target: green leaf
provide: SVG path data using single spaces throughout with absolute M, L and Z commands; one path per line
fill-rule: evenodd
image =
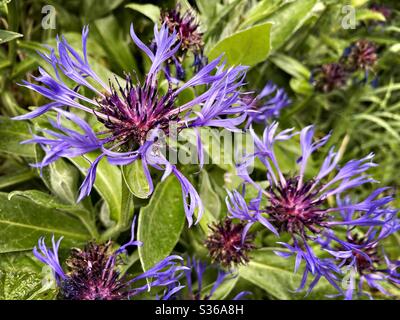
M 147 199 L 151 194 L 150 186 L 145 175 L 141 160 L 139 159 L 129 165 L 122 166 L 122 175 L 127 186 L 131 193 L 137 197 L 143 199 Z
M 4 175 L 0 176 L 0 189 L 15 185 L 32 179 L 36 177 L 35 173 L 32 169 L 28 168 L 23 168 L 25 169 L 18 170 L 14 170 Z
M 185 216 L 180 185 L 176 178 L 171 176 L 157 186 L 149 204 L 145 207 L 141 209 L 138 222 L 138 240 L 143 241 L 143 246 L 139 247 L 139 256 L 143 269 L 147 270 L 166 257 L 171 253 L 178 241 L 185 223 Z
M 10 77 L 12 79 L 18 78 L 20 77 L 24 77 L 24 75 L 34 69 L 36 69 L 38 64 L 37 63 L 35 59 L 28 57 L 25 58 L 20 62 L 16 64 L 14 69 Z
M 75 204 L 77 199 L 78 185 L 79 172 L 75 167 L 68 163 L 63 159 L 58 159 L 58 160 L 43 168 L 38 170 L 41 174 L 41 178 L 49 190 L 64 202 L 70 204 Z M 40 146 L 36 146 L 36 162 L 40 162 L 43 157 L 44 153 Z
M 29 298 L 35 292 L 41 288 L 41 279 L 39 275 L 31 272 L 25 272 L 21 271 L 13 272 L 6 272 L 0 271 L 0 300 L 25 300 Z
M 0 270 L 6 272 L 24 271 L 27 272 L 40 273 L 44 265 L 35 257 L 31 251 L 22 251 L 20 252 L 16 252 L 4 253 L 0 254 Z
M 0 152 L 8 153 L 9 154 L 27 157 L 34 158 L 35 155 L 34 150 L 33 144 L 21 145 L 21 142 L 33 138 L 29 130 L 29 125 L 25 122 L 13 120 L 3 116 L 0 116 Z
M 265 18 L 277 9 L 282 5 L 283 0 L 261 0 L 263 1 L 258 2 L 255 6 L 251 8 L 247 14 L 245 19 L 242 23 L 240 27 L 241 28 L 243 28 L 251 25 Z
M 120 71 L 125 71 L 134 69 L 138 69 L 137 68 L 136 62 L 129 48 L 128 43 L 125 41 L 126 37 L 125 29 L 123 32 L 120 27 L 120 23 L 112 14 L 102 19 L 97 20 L 94 22 L 96 34 L 99 39 L 98 42 L 102 44 L 109 58 L 115 65 L 119 66 Z
M 28 190 L 26 191 L 17 191 L 11 192 L 8 196 L 9 200 L 16 196 L 24 197 L 25 198 L 40 206 L 51 209 L 56 209 L 76 216 L 85 226 L 90 233 L 93 238 L 98 238 L 98 231 L 97 231 L 94 213 L 83 206 L 82 202 L 77 204 L 78 203 L 70 204 L 65 204 L 55 197 L 49 194 L 36 190 Z M 129 204 L 127 201 L 127 205 Z
M 226 171 L 234 171 L 235 167 L 233 155 L 233 148 L 225 147 L 226 144 L 221 144 L 221 139 L 225 139 L 224 136 L 226 132 L 217 131 L 209 128 L 200 128 L 200 132 L 202 144 L 203 144 L 204 152 L 205 164 L 209 163 L 214 164 Z M 192 150 L 197 150 L 197 144 L 196 140 L 197 138 L 194 130 L 189 128 L 190 129 L 185 129 L 180 132 L 180 137 L 188 142 L 187 146 L 191 146 Z
M 40 269 L 34 271 L 23 269 L 19 269 L 20 265 L 17 259 L 13 261 L 18 264 L 18 268 L 5 268 L 7 269 L 0 268 L 0 300 L 51 300 L 55 299 L 57 294 L 56 281 L 54 277 L 53 272 L 49 266 L 40 267 Z M 35 258 L 35 261 L 39 264 L 43 264 Z M 6 254 L 1 254 L 2 258 Z
M 240 277 L 241 277 L 249 281 L 263 289 L 270 294 L 273 298 L 287 300 L 292 299 L 293 295 L 290 291 L 295 290 L 300 285 L 301 275 L 293 273 L 293 270 L 287 270 L 286 268 L 285 259 L 277 256 L 272 252 L 264 250 L 257 250 L 259 251 L 252 253 L 250 262 L 246 266 L 240 267 L 239 271 Z
M 234 65 L 243 65 L 252 66 L 266 59 L 270 51 L 270 39 L 271 23 L 267 22 L 236 33 L 218 42 L 209 52 L 209 59 L 212 60 L 224 53 L 229 64 Z
M 389 51 L 393 52 L 394 53 L 400 53 L 400 43 L 396 44 L 395 44 L 391 46 L 390 45 Z
M 386 21 L 385 16 L 381 13 L 380 12 L 368 9 L 357 9 L 356 12 L 356 20 L 359 21 L 365 21 L 369 20 L 380 21 Z
M 11 0 L 0 0 L 0 6 L 6 5 L 7 4 L 11 2 Z
M 103 1 L 95 0 L 83 0 L 79 7 L 83 9 L 82 17 L 84 17 L 86 21 L 90 21 L 101 17 L 106 15 L 110 13 L 121 4 L 124 0 Z
M 211 298 L 214 300 L 222 300 L 226 299 L 228 295 L 229 295 L 236 285 L 240 277 L 232 275 L 228 275 L 222 283 L 215 291 Z
M 23 35 L 19 33 L 14 32 L 0 29 L 0 44 L 2 44 L 8 42 L 17 38 L 23 37 Z
M 389 123 L 382 119 L 373 115 L 367 114 L 361 114 L 353 116 L 356 119 L 360 119 L 370 121 L 385 129 L 390 134 L 398 141 L 400 141 L 400 136 L 397 132 Z
M 198 8 L 202 18 L 203 20 L 204 18 L 205 22 L 211 22 L 212 19 L 215 18 L 217 6 L 217 4 L 216 2 L 212 2 L 205 0 L 196 0 L 196 5 Z M 236 2 L 238 1 L 233 1 Z M 227 7 L 229 6 L 228 4 Z
M 282 54 L 275 54 L 270 57 L 271 61 L 278 67 L 287 73 L 298 79 L 304 79 L 308 81 L 310 77 L 311 73 L 309 69 L 300 62 L 297 60 L 289 56 Z
M 356 8 L 360 7 L 361 6 L 362 6 L 368 2 L 370 1 L 368 0 L 351 0 L 350 3 L 351 1 L 351 6 L 355 7 Z
M 83 225 L 77 219 L 59 211 L 40 206 L 26 199 L 17 196 L 9 200 L 7 193 L 0 193 L 0 253 L 30 250 L 36 245 L 39 238 L 43 236 L 50 239 L 53 234 L 57 237 L 61 236 L 65 236 L 65 243 L 74 244 L 88 240 L 89 236 L 87 231 Z
M 267 21 L 272 22 L 273 26 L 271 32 L 271 45 L 272 51 L 276 51 L 306 22 L 312 13 L 312 9 L 318 0 L 297 0 L 289 3 L 284 6 L 267 18 Z
M 202 170 L 200 176 L 200 187 L 199 194 L 203 202 L 205 209 L 206 209 L 200 222 L 200 223 L 204 225 L 203 229 L 207 234 L 208 230 L 208 226 L 214 222 L 219 220 L 221 212 L 221 202 L 219 197 L 217 193 L 213 189 L 208 173 L 204 170 Z
M 26 191 L 14 191 L 10 193 L 9 192 L 8 199 L 10 200 L 16 196 L 23 197 L 28 199 L 36 204 L 47 208 L 63 210 L 74 211 L 72 206 L 61 202 L 51 195 L 38 190 L 28 190 Z
M 273 251 L 273 248 L 265 248 L 252 252 L 248 265 L 239 268 L 239 276 L 249 281 L 255 285 L 263 289 L 275 299 L 289 300 L 296 299 L 305 299 L 305 292 L 294 293 L 294 292 L 300 285 L 302 277 L 302 271 L 300 270 L 295 274 L 293 270 L 295 262 L 293 258 L 285 259 L 276 255 Z M 323 299 L 326 294 L 333 294 L 334 292 L 328 284 L 322 280 L 314 289 L 309 298 L 314 299 L 320 298 Z
M 219 198 L 215 191 L 213 189 L 207 171 L 203 170 L 201 171 L 200 182 L 200 195 L 205 204 L 205 207 L 212 213 L 214 217 L 218 219 L 220 215 L 221 207 L 221 203 Z
M 203 25 L 207 26 L 207 31 L 204 35 L 205 40 L 215 37 L 219 38 L 223 29 L 229 24 L 232 13 L 239 4 L 244 2 L 244 0 L 234 0 L 230 2 L 223 5 L 216 2 L 204 1 L 199 1 L 199 0 L 195 2 L 199 7 L 201 13 L 200 18 L 204 19 Z
M 145 4 L 131 3 L 125 6 L 125 7 L 136 11 L 141 13 L 147 17 L 155 23 L 159 23 L 160 19 L 160 8 L 152 4 Z
M 103 158 L 98 165 L 96 173 L 96 179 L 94 185 L 95 188 L 106 202 L 110 217 L 113 221 L 117 222 L 121 219 L 122 181 L 121 172 L 119 168 L 111 165 Z M 88 160 L 93 161 L 97 158 L 97 154 L 92 153 L 90 154 L 86 154 L 85 157 L 77 157 L 69 159 L 85 176 L 90 165 Z
M 308 96 L 309 96 L 313 93 L 314 89 L 310 82 L 305 79 L 292 78 L 290 81 L 290 86 L 293 91 L 301 95 Z

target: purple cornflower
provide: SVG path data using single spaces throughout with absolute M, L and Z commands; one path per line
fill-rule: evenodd
M 24 143 L 40 143 L 47 155 L 36 166 L 42 168 L 62 157 L 77 157 L 93 151 L 101 152 L 91 164 L 86 177 L 81 186 L 78 201 L 90 194 L 96 175 L 97 164 L 105 157 L 112 165 L 128 165 L 138 159 L 142 160 L 143 168 L 152 191 L 153 187 L 149 166 L 165 171 L 163 179 L 171 173 L 177 177 L 182 186 L 186 216 L 190 226 L 197 207 L 199 220 L 204 209 L 197 192 L 186 177 L 160 153 L 159 142 L 164 140 L 159 137 L 169 136 L 171 123 L 178 133 L 185 128 L 214 127 L 222 127 L 233 130 L 245 120 L 247 106 L 241 105 L 239 91 L 244 79 L 246 67 L 238 67 L 226 68 L 219 57 L 206 65 L 193 77 L 178 87 L 168 81 L 168 88 L 161 93 L 158 87 L 159 80 L 165 74 L 163 66 L 166 61 L 174 56 L 181 46 L 182 42 L 178 40 L 176 30 L 171 35 L 165 23 L 160 29 L 154 27 L 154 41 L 156 48 L 154 52 L 139 39 L 131 25 L 131 36 L 136 45 L 147 54 L 152 63 L 150 69 L 142 83 L 127 76 L 125 84 L 106 85 L 90 67 L 87 56 L 88 27 L 84 28 L 82 34 L 83 57 L 69 45 L 65 38 L 57 39 L 57 52 L 53 49 L 47 54 L 40 54 L 52 67 L 55 73 L 55 79 L 43 69 L 39 68 L 40 76 L 34 79 L 42 85 L 24 82 L 24 86 L 48 98 L 51 102 L 15 119 L 31 119 L 52 110 L 58 114 L 57 121 L 50 122 L 57 131 L 49 130 L 42 130 L 46 137 L 36 136 Z M 198 96 L 180 105 L 177 99 L 185 89 L 199 87 L 204 88 Z M 92 126 L 72 112 L 66 111 L 65 107 L 87 112 L 98 120 L 100 125 Z M 93 92 L 94 97 L 90 98 L 80 92 L 81 86 Z M 65 76 L 76 84 L 72 90 L 64 81 Z M 198 136 L 199 149 L 202 141 Z
M 376 45 L 370 41 L 366 40 L 358 40 L 350 45 L 348 48 L 346 48 L 341 59 L 341 62 L 347 71 L 351 72 L 355 72 L 357 70 L 362 70 L 366 72 L 371 71 L 377 63 L 378 58 Z
M 195 73 L 196 73 L 205 65 L 207 60 L 203 53 L 204 44 L 203 39 L 203 35 L 199 30 L 199 24 L 193 11 L 187 10 L 183 14 L 179 2 L 174 9 L 161 11 L 161 23 L 165 23 L 171 33 L 175 31 L 177 32 L 177 38 L 181 43 L 180 48 L 175 56 L 171 58 L 168 64 L 174 64 L 176 69 L 178 79 L 182 81 L 185 77 L 185 72 L 182 64 L 188 52 L 192 53 L 194 57 L 193 65 Z
M 341 212 L 342 219 L 348 223 L 345 242 L 332 236 L 337 243 L 333 245 L 327 245 L 326 250 L 330 252 L 341 263 L 339 264 L 344 270 L 346 275 L 343 281 L 347 281 L 345 295 L 345 299 L 352 299 L 355 293 L 359 296 L 367 296 L 372 299 L 372 295 L 364 290 L 365 284 L 372 289 L 380 291 L 384 295 L 391 295 L 383 285 L 388 282 L 396 284 L 400 284 L 400 261 L 391 261 L 385 253 L 382 241 L 394 233 L 400 230 L 400 221 L 397 217 L 397 210 L 384 210 L 376 209 L 374 213 L 374 219 L 377 223 L 371 226 L 367 226 L 362 229 L 360 225 L 356 230 L 352 225 L 352 222 L 357 219 L 356 211 L 351 207 L 351 202 L 348 197 L 342 202 L 338 197 L 337 202 L 344 208 Z
M 238 175 L 259 190 L 259 195 L 248 203 L 244 200 L 244 195 L 236 191 L 228 194 L 227 205 L 231 218 L 236 218 L 247 222 L 246 231 L 255 223 L 259 222 L 280 238 L 284 233 L 289 235 L 291 240 L 287 243 L 278 242 L 285 247 L 286 252 L 277 252 L 281 256 L 286 257 L 296 255 L 295 271 L 299 268 L 301 262 L 305 261 L 305 269 L 303 279 L 300 285 L 300 289 L 304 288 L 309 274 L 313 275 L 314 279 L 309 286 L 309 292 L 313 289 L 320 278 L 325 277 L 340 293 L 341 290 L 337 283 L 341 270 L 336 264 L 333 258 L 319 258 L 311 245 L 325 246 L 322 238 L 326 237 L 331 241 L 342 244 L 343 240 L 336 236 L 336 231 L 347 226 L 372 226 L 379 225 L 383 222 L 377 216 L 377 212 L 386 212 L 385 205 L 392 201 L 392 196 L 381 196 L 388 188 L 381 188 L 374 191 L 365 199 L 357 203 L 342 205 L 336 205 L 331 201 L 335 196 L 346 194 L 367 183 L 375 182 L 370 176 L 365 174 L 368 169 L 377 165 L 371 162 L 373 155 L 371 154 L 359 160 L 350 160 L 341 167 L 337 166 L 341 156 L 331 148 L 315 178 L 309 178 L 306 174 L 307 163 L 313 153 L 324 145 L 328 141 L 330 134 L 319 140 L 313 142 L 314 126 L 309 126 L 296 133 L 291 129 L 277 133 L 278 124 L 275 122 L 266 128 L 262 140 L 251 130 L 255 144 L 256 150 L 255 154 L 247 156 L 244 162 L 237 167 Z M 299 133 L 300 137 L 301 156 L 298 160 L 299 172 L 295 175 L 289 175 L 281 171 L 274 149 L 276 143 L 288 140 Z M 250 177 L 247 169 L 255 158 L 259 159 L 266 168 L 269 186 L 264 189 Z M 345 210 L 354 210 L 357 214 L 355 219 L 350 221 L 341 219 L 340 211 Z M 262 199 L 266 200 L 267 204 L 262 205 Z
M 274 84 L 272 82 L 268 82 L 258 95 L 254 97 L 250 93 L 246 95 L 243 95 L 242 100 L 243 103 L 249 105 L 249 118 L 245 127 L 249 127 L 252 122 L 261 123 L 266 123 L 266 121 L 279 117 L 281 110 L 287 106 L 291 103 L 291 101 L 286 93 L 283 89 L 278 87 Z
M 339 63 L 327 63 L 318 68 L 312 73 L 310 81 L 314 86 L 316 90 L 325 93 L 327 93 L 344 86 L 348 78 L 348 73 L 345 69 L 343 65 Z
M 220 264 L 224 267 L 231 267 L 241 264 L 245 264 L 249 261 L 248 252 L 255 248 L 253 242 L 254 236 L 246 232 L 244 239 L 243 237 L 245 225 L 241 222 L 235 224 L 231 219 L 227 218 L 222 221 L 209 226 L 211 232 L 205 241 L 205 245 L 209 251 L 212 261 Z
M 122 246 L 117 250 L 112 252 L 110 241 L 104 244 L 97 244 L 91 241 L 83 250 L 77 249 L 73 249 L 71 256 L 66 262 L 68 268 L 68 272 L 64 272 L 58 257 L 58 251 L 62 237 L 56 242 L 53 235 L 52 242 L 52 248 L 48 248 L 45 243 L 44 238 L 39 239 L 38 246 L 33 249 L 34 256 L 44 263 L 50 266 L 54 273 L 59 289 L 59 295 L 61 299 L 74 300 L 121 300 L 130 299 L 144 292 L 148 291 L 153 287 L 170 288 L 168 287 L 182 288 L 179 284 L 179 279 L 186 267 L 182 266 L 183 259 L 180 256 L 174 255 L 169 256 L 145 272 L 129 279 L 127 274 L 121 274 L 118 268 L 123 264 L 121 255 L 126 253 L 127 246 L 141 246 L 141 242 L 134 240 L 134 221 L 132 227 L 132 237 L 129 242 Z
M 189 300 L 212 300 L 212 297 L 215 293 L 218 288 L 229 276 L 231 277 L 233 276 L 231 272 L 226 272 L 218 268 L 217 278 L 210 290 L 209 286 L 204 286 L 203 279 L 205 273 L 213 268 L 212 266 L 208 266 L 206 262 L 203 262 L 197 259 L 188 257 L 186 265 L 187 269 L 184 271 L 186 278 L 186 282 L 185 289 L 180 291 L 172 297 L 172 299 Z M 239 300 L 247 295 L 251 294 L 250 292 L 244 291 L 236 295 L 232 300 Z

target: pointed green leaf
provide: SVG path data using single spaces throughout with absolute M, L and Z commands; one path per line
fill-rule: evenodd
M 386 21 L 385 16 L 381 13 L 380 12 L 368 9 L 357 9 L 356 12 L 356 20 L 359 21 L 365 21 L 369 20 L 380 21 Z
M 302 277 L 302 271 L 300 270 L 295 274 L 293 270 L 295 262 L 293 258 L 285 259 L 276 255 L 273 251 L 273 248 L 265 248 L 253 252 L 250 258 L 250 262 L 246 265 L 239 268 L 239 276 L 249 281 L 255 285 L 265 290 L 272 298 L 285 300 L 304 299 L 305 297 L 305 292 L 296 293 L 295 291 L 300 285 Z M 322 280 L 314 289 L 309 298 L 314 299 L 323 299 L 328 294 L 335 294 L 334 290 Z
M 200 187 L 199 194 L 203 202 L 204 206 L 204 211 L 199 223 L 200 226 L 205 234 L 208 234 L 210 230 L 209 226 L 218 221 L 220 216 L 221 206 L 221 202 L 217 193 L 213 189 L 208 173 L 202 169 L 200 177 Z
M 271 23 L 267 22 L 236 33 L 218 42 L 209 52 L 209 59 L 212 60 L 224 53 L 227 60 L 230 65 L 243 65 L 252 66 L 266 59 L 270 51 L 270 39 Z
M 221 202 L 218 196 L 214 190 L 213 190 L 208 173 L 204 170 L 201 171 L 200 180 L 200 196 L 204 203 L 204 205 L 213 216 L 216 220 L 219 219 L 221 208 Z
M 27 199 L 40 206 L 51 209 L 56 209 L 75 216 L 82 222 L 90 233 L 93 238 L 97 238 L 98 234 L 95 221 L 94 213 L 89 210 L 83 206 L 82 202 L 80 203 L 66 204 L 54 196 L 43 192 L 38 190 L 27 190 L 25 191 L 17 191 L 11 192 L 8 196 L 9 200 L 16 196 L 23 197 Z
M 39 275 L 31 272 L 18 271 L 14 272 L 4 272 L 0 270 L 0 300 L 26 300 L 41 288 L 41 279 Z
M 240 27 L 241 28 L 247 27 L 264 19 L 269 15 L 279 8 L 283 3 L 285 1 L 281 0 L 261 0 L 248 11 L 245 18 Z
M 273 23 L 271 34 L 271 47 L 274 52 L 281 46 L 307 21 L 311 14 L 314 6 L 317 2 L 317 0 L 298 0 L 288 3 L 282 7 L 267 18 L 267 22 L 268 21 Z
M 58 197 L 64 202 L 70 204 L 75 204 L 78 196 L 78 185 L 79 173 L 77 169 L 72 165 L 68 163 L 63 159 L 59 159 L 46 167 L 41 169 L 41 176 L 47 187 Z M 38 158 L 36 162 L 41 162 Z
M 123 0 L 104 1 L 92 0 L 85 0 L 78 2 L 82 11 L 81 15 L 85 18 L 86 21 L 91 21 L 95 19 L 99 18 L 108 14 L 111 14 L 113 10 L 123 3 Z
M 109 59 L 113 64 L 120 67 L 120 71 L 124 71 L 128 70 L 137 69 L 136 61 L 129 48 L 128 42 L 126 41 L 126 37 L 125 30 L 121 30 L 120 23 L 114 15 L 110 15 L 104 18 L 99 19 L 94 22 L 94 26 L 95 32 L 99 42 L 105 50 L 107 54 Z
M 180 185 L 176 178 L 171 176 L 157 186 L 149 204 L 145 207 L 141 209 L 138 221 L 138 240 L 143 241 L 143 246 L 139 247 L 139 255 L 143 269 L 147 270 L 158 262 L 165 258 L 171 253 L 178 241 L 185 223 L 185 216 L 183 206 L 182 195 Z
M 34 150 L 34 146 L 31 144 L 21 145 L 21 142 L 33 138 L 29 130 L 29 125 L 25 122 L 13 120 L 9 119 L 8 117 L 0 116 L 0 152 L 21 156 L 34 158 L 35 155 Z
M 125 7 L 136 11 L 141 13 L 147 17 L 155 23 L 159 23 L 160 19 L 160 8 L 152 4 L 145 4 L 131 3 L 125 6 Z
M 87 231 L 80 221 L 73 217 L 60 211 L 40 206 L 26 199 L 16 196 L 9 200 L 7 193 L 0 193 L 0 253 L 17 251 L 30 250 L 36 245 L 39 238 L 43 236 L 50 239 L 53 234 L 57 237 L 65 236 L 65 243 L 74 244 L 88 240 L 89 236 Z
M 139 198 L 143 199 L 147 199 L 151 194 L 150 186 L 147 179 L 142 165 L 142 161 L 139 159 L 129 165 L 122 166 L 122 174 L 125 182 L 128 188 L 132 194 Z
M 281 54 L 275 54 L 270 57 L 271 61 L 278 67 L 287 73 L 298 79 L 304 79 L 308 81 L 311 75 L 311 71 L 299 61 L 287 55 Z
M 17 38 L 23 37 L 23 35 L 19 33 L 14 32 L 0 29 L 0 44 L 2 44 L 8 42 Z

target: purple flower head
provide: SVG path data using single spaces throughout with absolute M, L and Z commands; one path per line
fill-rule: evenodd
M 180 4 L 178 3 L 174 9 L 161 11 L 161 23 L 166 25 L 171 33 L 176 31 L 177 35 L 177 39 L 182 43 L 176 56 L 166 62 L 169 65 L 174 64 L 177 72 L 177 78 L 182 81 L 185 77 L 185 73 L 182 64 L 188 52 L 193 53 L 194 59 L 193 65 L 196 73 L 207 63 L 207 60 L 203 53 L 204 44 L 203 39 L 203 35 L 199 30 L 199 25 L 194 11 L 188 10 L 183 12 Z
M 258 196 L 247 203 L 243 195 L 236 191 L 228 193 L 227 202 L 231 217 L 239 219 L 247 223 L 248 228 L 258 221 L 277 236 L 289 235 L 291 240 L 287 243 L 280 242 L 289 252 L 279 254 L 283 256 L 296 255 L 296 271 L 301 262 L 305 263 L 304 278 L 300 287 L 304 287 L 308 274 L 314 275 L 314 279 L 310 286 L 310 290 L 314 287 L 320 278 L 324 277 L 337 289 L 341 291 L 336 282 L 341 271 L 332 258 L 319 258 L 315 252 L 314 245 L 327 249 L 327 243 L 335 243 L 339 245 L 346 245 L 349 241 L 340 239 L 336 232 L 344 228 L 353 227 L 370 227 L 382 224 L 382 216 L 392 212 L 385 206 L 393 200 L 391 195 L 383 196 L 388 188 L 381 188 L 374 191 L 367 197 L 359 202 L 335 205 L 331 200 L 340 195 L 347 195 L 354 190 L 367 183 L 376 182 L 365 172 L 376 165 L 371 161 L 373 154 L 359 160 L 351 160 L 339 167 L 339 154 L 331 148 L 322 164 L 320 169 L 311 179 L 307 174 L 307 165 L 313 153 L 327 143 L 330 134 L 314 142 L 314 126 L 309 126 L 294 134 L 291 129 L 277 133 L 278 123 L 273 123 L 266 128 L 262 140 L 252 132 L 256 148 L 255 154 L 247 156 L 247 160 L 238 166 L 238 175 L 242 177 L 245 182 L 260 190 Z M 298 173 L 289 175 L 281 170 L 274 148 L 275 144 L 289 139 L 299 133 L 301 155 L 297 162 L 298 166 Z M 247 169 L 249 162 L 257 157 L 264 165 L 267 172 L 266 177 L 270 186 L 263 188 L 249 176 Z M 345 219 L 342 214 L 344 210 L 350 210 L 354 213 L 355 219 Z
M 272 82 L 268 82 L 260 93 L 255 97 L 250 94 L 246 95 L 243 95 L 242 100 L 243 103 L 249 105 L 250 109 L 248 113 L 249 113 L 249 118 L 246 126 L 249 127 L 252 122 L 260 123 L 264 123 L 269 120 L 279 117 L 281 110 L 290 104 L 291 102 L 289 98 L 284 89 L 278 87 L 274 84 Z
M 205 245 L 209 251 L 212 261 L 217 262 L 224 267 L 231 267 L 241 264 L 245 264 L 249 261 L 248 252 L 255 248 L 253 241 L 253 235 L 246 232 L 244 223 L 235 223 L 229 218 L 227 218 L 222 221 L 209 226 L 211 232 L 206 240 Z
M 207 263 L 201 261 L 194 258 L 188 257 L 186 265 L 187 269 L 184 272 L 186 277 L 186 283 L 185 290 L 183 290 L 173 296 L 172 299 L 193 300 L 212 300 L 212 298 L 218 288 L 224 281 L 233 276 L 231 272 L 226 272 L 220 269 L 218 269 L 217 277 L 212 287 L 210 288 L 204 284 L 203 279 L 204 275 L 210 271 L 215 268 L 212 266 L 208 266 Z M 245 296 L 252 293 L 245 291 L 236 295 L 232 300 L 240 300 Z
M 377 62 L 378 58 L 377 52 L 377 48 L 375 44 L 367 40 L 358 40 L 345 49 L 344 53 L 341 58 L 341 62 L 348 72 L 354 72 L 357 70 L 362 70 L 366 72 L 373 70 Z
M 57 50 L 51 49 L 49 54 L 40 54 L 51 65 L 55 74 L 54 78 L 42 68 L 38 69 L 41 75 L 35 79 L 39 84 L 24 82 L 24 86 L 39 93 L 51 101 L 51 102 L 15 119 L 30 119 L 52 110 L 58 114 L 57 121 L 50 121 L 55 130 L 43 130 L 43 136 L 36 136 L 24 143 L 39 143 L 46 152 L 46 157 L 35 166 L 43 167 L 62 157 L 84 156 L 88 152 L 96 151 L 99 155 L 91 165 L 80 190 L 79 200 L 90 194 L 96 175 L 97 164 L 105 157 L 112 165 L 128 165 L 138 159 L 142 160 L 144 171 L 151 187 L 152 185 L 149 166 L 175 175 L 181 184 L 184 197 L 185 210 L 188 221 L 191 225 L 193 213 L 197 210 L 200 219 L 203 209 L 200 198 L 190 182 L 171 164 L 160 153 L 159 142 L 168 140 L 162 138 L 170 135 L 170 126 L 179 134 L 184 128 L 215 127 L 223 127 L 233 130 L 244 121 L 247 113 L 247 106 L 241 105 L 239 90 L 243 84 L 246 68 L 241 66 L 227 69 L 219 57 L 206 65 L 188 81 L 177 86 L 168 77 L 165 72 L 165 63 L 176 55 L 182 45 L 176 30 L 170 33 L 168 25 L 163 24 L 160 29 L 154 27 L 154 42 L 156 46 L 153 51 L 138 38 L 131 25 L 131 35 L 134 42 L 151 59 L 151 67 L 143 82 L 127 76 L 125 81 L 119 80 L 106 85 L 91 68 L 88 61 L 86 46 L 88 35 L 88 27 L 84 28 L 82 34 L 82 46 L 83 56 L 70 46 L 64 37 L 57 39 Z M 183 90 L 195 88 L 200 93 L 191 100 L 180 105 L 179 98 Z M 91 126 L 73 112 L 77 109 L 86 112 L 99 122 L 97 126 Z M 160 90 L 158 85 L 161 80 L 166 80 L 167 86 L 166 90 Z M 76 84 L 71 88 L 64 82 L 63 78 L 68 78 Z M 83 94 L 81 88 L 85 88 L 92 93 L 93 98 Z M 201 146 L 200 135 L 198 141 Z
M 328 93 L 336 89 L 340 88 L 344 86 L 348 78 L 348 73 L 345 69 L 343 65 L 339 63 L 329 63 L 325 64 L 313 71 L 310 81 L 319 92 Z
M 343 201 L 338 197 L 338 204 L 343 207 L 341 212 L 343 219 L 348 226 L 346 233 L 346 239 L 342 241 L 333 236 L 332 239 L 335 244 L 329 244 L 326 249 L 330 253 L 339 261 L 339 265 L 343 267 L 346 276 L 344 278 L 346 289 L 344 294 L 346 299 L 352 299 L 355 294 L 359 296 L 367 296 L 372 299 L 372 294 L 365 291 L 365 284 L 372 289 L 380 292 L 385 295 L 390 295 L 383 284 L 387 283 L 400 284 L 400 273 L 397 271 L 400 266 L 400 261 L 391 261 L 384 252 L 383 241 L 391 235 L 400 230 L 400 221 L 397 217 L 397 210 L 391 209 L 382 210 L 379 208 L 374 210 L 373 214 L 374 224 L 368 225 L 362 228 L 362 224 L 357 230 L 352 226 L 354 221 L 358 220 L 355 210 L 351 208 L 351 201 L 348 197 Z
M 121 300 L 130 299 L 154 287 L 168 288 L 172 286 L 179 287 L 179 279 L 187 268 L 181 265 L 183 260 L 180 256 L 173 255 L 166 258 L 158 263 L 153 267 L 143 273 L 133 277 L 120 273 L 119 268 L 123 263 L 122 255 L 126 253 L 127 246 L 141 246 L 141 242 L 134 240 L 133 233 L 135 221 L 132 225 L 132 239 L 113 253 L 111 240 L 104 244 L 97 244 L 93 242 L 88 243 L 83 250 L 79 249 L 73 249 L 71 254 L 66 263 L 68 272 L 64 272 L 58 258 L 58 250 L 62 237 L 56 243 L 53 236 L 52 242 L 52 249 L 47 248 L 43 238 L 39 239 L 38 248 L 34 248 L 33 252 L 36 258 L 51 267 L 55 275 L 59 289 L 59 294 L 60 298 L 70 300 Z

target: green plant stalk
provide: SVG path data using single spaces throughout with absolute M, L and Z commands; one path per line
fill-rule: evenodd
M 19 20 L 19 0 L 14 0 L 9 3 L 8 8 L 8 14 L 9 30 L 12 31 L 18 32 Z M 8 59 L 11 64 L 11 73 L 13 72 L 14 66 L 16 62 L 17 47 L 17 43 L 15 39 L 9 43 Z

